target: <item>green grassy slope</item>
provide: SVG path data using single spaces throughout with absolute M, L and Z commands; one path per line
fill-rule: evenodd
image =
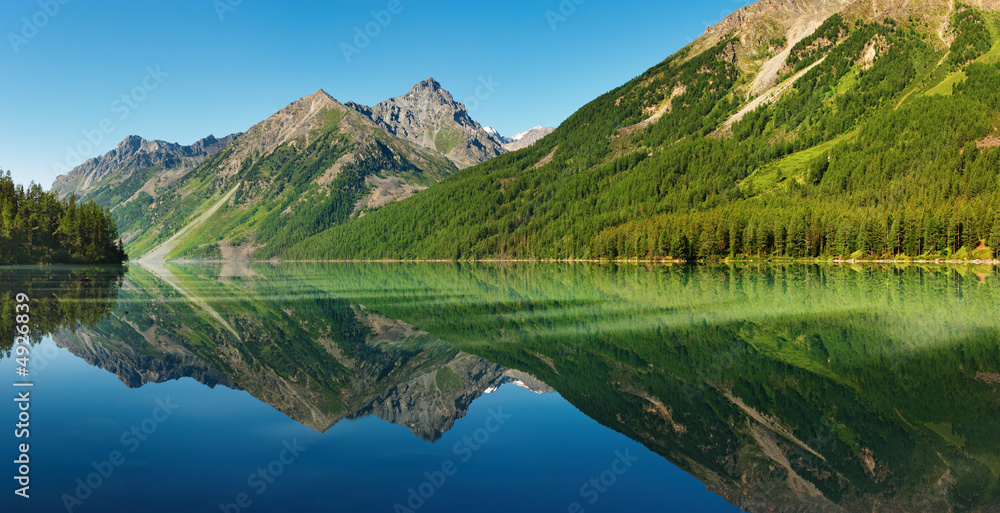
M 264 139 L 277 136 L 262 129 L 249 132 L 165 190 L 158 190 L 155 198 L 145 192 L 138 192 L 137 197 L 113 212 L 123 232 L 131 235 L 126 249 L 135 256 L 145 254 L 161 244 L 219 201 L 227 193 L 237 186 L 235 196 L 204 223 L 186 232 L 167 258 L 217 258 L 221 257 L 220 242 L 234 246 L 256 247 L 255 257 L 266 258 L 279 254 L 297 242 L 358 215 L 354 205 L 371 190 L 366 178 L 395 176 L 410 186 L 426 187 L 450 175 L 457 169 L 444 157 L 393 137 L 337 104 L 320 113 L 321 121 L 308 135 L 289 140 L 269 153 L 254 152 L 239 161 L 239 169 L 233 172 L 228 168 L 241 144 L 252 144 L 255 137 Z M 101 193 L 103 199 L 113 203 L 134 193 L 158 168 L 151 168 L 136 174 L 128 181 Z

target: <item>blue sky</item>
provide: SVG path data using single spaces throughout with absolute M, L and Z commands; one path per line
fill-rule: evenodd
M 10 170 L 18 183 L 39 182 L 47 189 L 58 174 L 82 159 L 104 154 L 129 134 L 187 144 L 210 134 L 218 136 L 245 130 L 295 100 L 322 88 L 339 100 L 371 104 L 405 93 L 413 84 L 432 76 L 469 107 L 474 119 L 507 135 L 538 125 L 556 126 L 588 101 L 643 72 L 703 33 L 704 29 L 750 1 L 742 0 L 664 1 L 550 0 L 491 2 L 464 2 L 448 0 L 267 1 L 261 0 L 180 0 L 162 1 L 4 0 L 0 5 L 0 69 L 4 70 L 0 86 L 0 169 Z

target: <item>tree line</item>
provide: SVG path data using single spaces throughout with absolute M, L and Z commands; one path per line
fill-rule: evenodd
M 0 176 L 0 264 L 98 263 L 103 264 L 120 264 L 128 260 L 118 233 L 117 227 L 108 210 L 90 202 L 78 204 L 74 195 L 60 201 L 54 192 L 45 192 L 40 185 L 33 183 L 26 188 L 14 183 L 9 172 Z

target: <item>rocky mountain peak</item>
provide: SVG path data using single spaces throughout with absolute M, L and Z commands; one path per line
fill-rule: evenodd
M 456 110 L 466 110 L 464 105 L 455 101 L 450 92 L 442 87 L 440 83 L 433 78 L 429 78 L 416 84 L 404 95 L 390 99 L 389 101 L 407 99 L 413 101 L 432 101 L 448 105 Z
M 318 89 L 317 91 L 307 96 L 300 99 L 299 101 L 312 102 L 327 102 L 329 101 L 340 104 L 328 93 L 323 89 Z
M 442 153 L 461 169 L 490 159 L 504 152 L 500 143 L 476 121 L 472 119 L 465 105 L 454 100 L 453 96 L 433 78 L 428 78 L 412 87 L 406 94 L 386 100 L 372 107 L 351 103 L 346 105 L 395 136 Z
M 443 89 L 438 81 L 431 77 L 425 80 L 418 83 L 412 87 L 408 94 L 416 95 L 427 91 L 431 92 L 435 92 Z
M 554 127 L 547 127 L 537 126 L 529 130 L 517 134 L 504 144 L 504 148 L 508 151 L 514 151 L 531 146 L 554 131 Z
M 179 144 L 162 141 L 152 140 L 147 140 L 137 135 L 130 135 L 118 144 L 109 154 L 115 154 L 122 157 L 137 153 L 152 153 L 160 151 L 165 151 L 176 150 L 182 147 Z M 92 161 L 102 157 L 95 157 Z
M 467 118 L 471 122 L 466 106 L 461 103 L 456 101 L 450 92 L 442 87 L 440 83 L 433 78 L 428 78 L 412 87 L 404 97 L 435 102 L 443 105 L 447 105 L 462 117 Z
M 240 136 L 240 132 L 235 134 L 231 134 L 220 139 L 216 138 L 214 135 L 210 135 L 194 143 L 188 147 L 192 154 L 213 154 L 226 146 Z
M 945 33 L 957 4 L 951 0 L 760 0 L 737 10 L 719 22 L 706 28 L 704 35 L 694 41 L 690 47 L 689 56 L 696 55 L 729 37 L 735 36 L 739 39 L 735 52 L 738 62 L 745 68 L 754 68 L 758 65 L 762 50 L 774 38 L 785 38 L 789 47 L 802 38 L 810 34 L 826 19 L 836 13 L 842 13 L 846 19 L 872 21 L 892 18 L 902 22 L 911 18 L 927 20 L 940 34 Z M 970 0 L 962 3 L 970 6 L 990 10 L 1000 10 L 1000 0 Z
M 313 115 L 319 111 L 331 108 L 343 108 L 344 106 L 332 96 L 322 89 L 320 89 L 315 92 L 307 96 L 301 98 L 293 102 L 269 118 L 264 122 L 279 118 L 287 118 L 302 115 L 309 117 Z
M 125 150 L 130 148 L 135 149 L 139 148 L 143 143 L 147 142 L 145 139 L 137 135 L 129 135 L 119 143 L 116 149 L 121 150 Z
M 222 173 L 228 176 L 238 172 L 242 164 L 251 154 L 264 155 L 270 154 L 283 144 L 302 138 L 308 143 L 314 132 L 327 122 L 327 111 L 344 111 L 349 109 L 320 88 L 314 93 L 296 100 L 261 122 L 252 127 L 234 143 L 233 152 L 222 166 Z

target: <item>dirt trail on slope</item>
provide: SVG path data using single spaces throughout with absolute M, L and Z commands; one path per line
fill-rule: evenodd
M 735 123 L 741 120 L 744 116 L 766 103 L 771 103 L 775 101 L 786 92 L 791 89 L 795 82 L 815 67 L 824 61 L 826 57 L 825 56 L 816 62 L 802 70 L 789 79 L 773 87 L 750 102 L 725 122 L 720 130 L 728 130 Z
M 785 65 L 793 47 L 806 37 L 814 33 L 823 23 L 827 17 L 814 15 L 801 18 L 789 28 L 786 35 L 787 41 L 786 48 L 775 56 L 764 63 L 761 70 L 753 80 L 750 89 L 750 96 L 763 94 L 775 85 L 776 80 L 781 69 Z
M 165 282 L 187 299 L 200 307 L 206 313 L 217 321 L 228 331 L 234 335 L 237 340 L 243 341 L 236 330 L 216 311 L 204 300 L 181 286 L 177 278 L 166 266 L 164 261 L 160 260 L 151 262 L 139 262 L 141 266 L 152 273 Z
M 235 336 L 237 340 L 243 341 L 234 328 L 216 311 L 205 301 L 181 286 L 178 279 L 166 266 L 165 258 L 176 246 L 182 236 L 192 230 L 200 226 L 225 205 L 242 184 L 242 182 L 237 185 L 211 207 L 176 233 L 166 241 L 138 259 L 136 263 L 148 270 L 168 284 L 188 300 L 197 305 Z
M 137 263 L 146 265 L 164 262 L 167 255 L 175 248 L 182 237 L 205 222 L 221 208 L 229 200 L 242 184 L 241 181 L 221 199 L 215 204 L 168 239 L 155 248 L 138 259 Z
M 946 33 L 950 27 L 950 21 L 952 16 L 956 9 L 956 4 L 955 0 L 951 0 L 949 3 L 949 8 L 938 28 L 938 36 L 946 48 L 950 48 L 951 42 L 947 40 Z

